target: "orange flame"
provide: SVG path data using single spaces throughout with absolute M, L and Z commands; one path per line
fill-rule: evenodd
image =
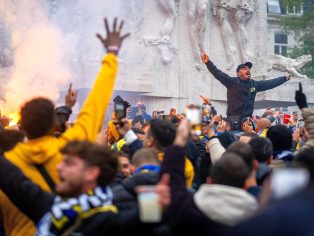
M 16 111 L 17 112 L 12 112 L 7 115 L 7 117 L 9 118 L 9 122 L 10 121 L 8 126 L 11 127 L 16 126 L 20 119 L 20 113 Z

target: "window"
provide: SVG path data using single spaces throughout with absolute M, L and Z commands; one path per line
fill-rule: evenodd
M 281 14 L 281 10 L 279 0 L 268 0 L 268 12 L 271 13 Z
M 290 6 L 286 9 L 287 13 L 287 14 L 292 15 L 302 15 L 303 13 L 303 5 L 299 6 Z
M 285 14 L 294 15 L 302 15 L 303 13 L 303 5 L 297 6 L 291 6 L 285 7 L 281 2 L 281 0 L 268 0 L 268 5 L 267 3 L 269 13 L 280 14 L 287 15 Z
M 275 32 L 275 36 L 274 53 L 278 55 L 281 55 L 286 57 L 287 55 L 288 37 L 286 33 L 282 32 Z
M 287 34 L 286 34 L 282 32 L 276 32 L 275 35 L 275 43 L 282 44 L 288 44 L 288 39 Z

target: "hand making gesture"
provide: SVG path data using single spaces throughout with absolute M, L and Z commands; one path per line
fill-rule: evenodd
M 104 21 L 106 32 L 106 38 L 103 38 L 98 32 L 96 35 L 100 40 L 106 49 L 108 53 L 112 53 L 116 55 L 118 54 L 119 50 L 124 39 L 128 37 L 130 34 L 131 33 L 124 34 L 122 37 L 121 35 L 121 31 L 123 27 L 124 21 L 121 21 L 118 28 L 117 27 L 118 23 L 117 22 L 117 18 L 114 18 L 113 26 L 112 31 L 110 31 L 108 23 L 107 18 L 105 18 Z
M 76 90 L 72 89 L 72 83 L 70 83 L 70 85 L 68 89 L 68 91 L 65 97 L 65 105 L 68 107 L 72 108 L 75 104 L 77 100 L 77 96 L 78 94 Z

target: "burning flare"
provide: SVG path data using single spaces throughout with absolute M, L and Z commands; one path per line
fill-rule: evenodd
M 11 127 L 16 126 L 18 123 L 20 119 L 20 113 L 16 111 L 16 112 L 9 113 L 7 116 L 9 119 L 9 125 L 7 126 Z

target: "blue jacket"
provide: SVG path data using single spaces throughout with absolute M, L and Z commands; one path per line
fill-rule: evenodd
M 247 81 L 242 80 L 238 77 L 231 77 L 220 70 L 209 60 L 206 64 L 208 69 L 214 77 L 222 83 L 227 89 L 227 115 L 228 117 L 232 116 L 251 117 L 254 109 L 254 104 L 256 93 L 267 90 L 272 89 L 282 84 L 287 81 L 285 76 L 274 79 L 268 80 L 256 81 L 251 79 Z

